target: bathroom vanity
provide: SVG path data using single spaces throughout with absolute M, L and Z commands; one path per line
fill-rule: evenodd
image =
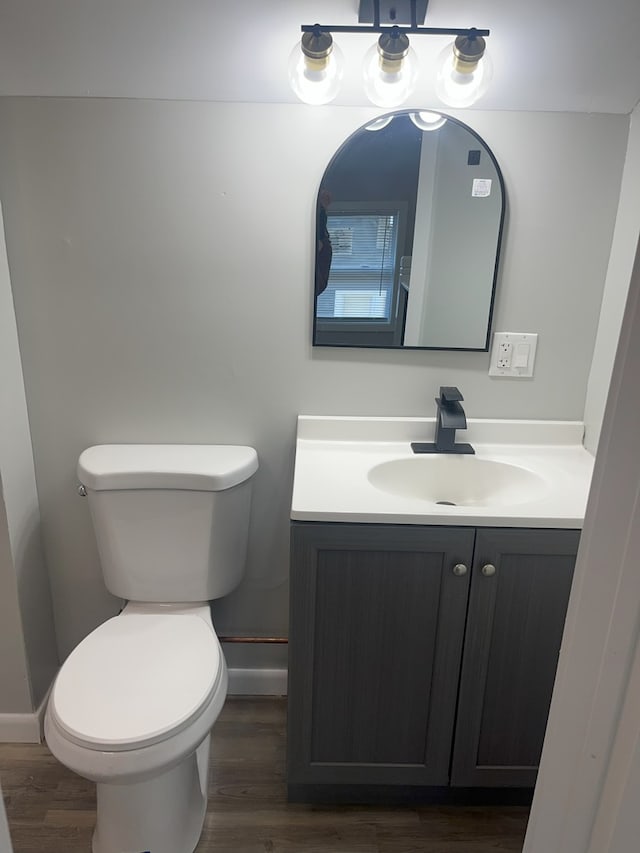
M 582 447 L 580 423 L 470 421 L 466 436 L 476 448 L 476 457 L 419 459 L 411 454 L 410 442 L 433 435 L 433 421 L 418 419 L 374 419 L 300 418 L 292 509 L 288 761 L 289 797 L 295 801 L 386 800 L 408 797 L 465 799 L 465 793 L 533 788 L 541 752 L 593 460 Z

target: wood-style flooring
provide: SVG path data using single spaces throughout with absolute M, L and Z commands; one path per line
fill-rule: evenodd
M 405 807 L 357 806 L 311 806 L 286 802 L 285 767 L 286 699 L 230 697 L 214 729 L 209 802 L 204 831 L 196 853 L 406 853 L 521 853 L 529 809 L 522 807 L 409 806 Z M 95 815 L 94 786 L 60 765 L 44 746 L 0 744 L 0 775 L 15 853 L 89 853 Z

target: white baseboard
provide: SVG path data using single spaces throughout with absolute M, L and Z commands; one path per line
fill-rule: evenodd
M 228 695 L 271 695 L 280 696 L 287 695 L 287 669 L 265 669 L 229 668 Z
M 48 691 L 35 712 L 19 714 L 0 713 L 0 743 L 42 743 L 44 739 L 44 718 L 49 695 Z

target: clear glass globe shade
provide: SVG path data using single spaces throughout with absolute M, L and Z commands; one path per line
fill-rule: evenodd
M 404 58 L 398 71 L 394 73 L 385 72 L 381 67 L 377 44 L 374 44 L 365 55 L 363 65 L 363 78 L 365 93 L 368 99 L 374 104 L 381 107 L 392 108 L 403 104 L 414 90 L 417 82 L 419 66 L 415 52 L 410 47 L 408 53 Z
M 455 70 L 454 63 L 453 42 L 440 53 L 437 63 L 436 92 L 439 99 L 448 106 L 462 108 L 470 106 L 476 102 L 487 90 L 492 77 L 493 68 L 490 56 L 485 52 L 484 56 L 480 59 L 476 68 L 473 72 L 463 74 Z
M 334 41 L 331 53 L 328 57 L 324 68 L 319 68 L 313 63 L 308 63 L 299 43 L 295 45 L 290 55 L 288 66 L 288 76 L 291 87 L 299 99 L 305 103 L 313 105 L 322 105 L 330 102 L 336 97 L 340 89 L 344 68 L 344 61 L 342 53 Z

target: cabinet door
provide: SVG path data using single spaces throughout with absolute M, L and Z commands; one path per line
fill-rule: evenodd
M 455 564 L 470 565 L 475 531 L 467 529 L 304 523 L 295 523 L 292 528 L 288 748 L 288 784 L 379 784 L 448 785 L 451 742 L 470 574 L 454 574 Z
M 451 784 L 459 786 L 534 786 L 553 688 L 579 537 L 579 531 L 557 530 L 511 530 L 479 529 L 477 532 L 453 755 Z

